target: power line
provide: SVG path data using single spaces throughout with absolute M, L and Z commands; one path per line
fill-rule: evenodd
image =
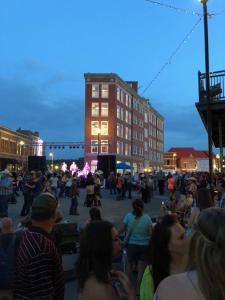
M 195 29 L 201 21 L 202 19 L 202 17 L 201 16 L 191 29 L 185 36 L 172 53 L 167 60 L 162 66 L 158 72 L 156 74 L 151 81 L 144 90 L 142 94 L 142 95 L 151 87 L 154 82 L 160 75 L 166 67 L 170 64 L 171 64 L 172 59 L 173 59 L 183 45 L 190 37 L 192 33 L 193 33 Z
M 175 10 L 183 13 L 189 14 L 196 15 L 200 17 L 202 17 L 202 14 L 195 11 L 193 11 L 186 9 L 177 7 L 164 3 L 158 1 L 150 0 L 146 0 L 147 2 L 158 5 L 159 6 L 171 9 L 171 10 Z

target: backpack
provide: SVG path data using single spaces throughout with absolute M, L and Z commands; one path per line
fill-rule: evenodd
M 11 239 L 8 244 L 7 247 L 4 243 L 3 245 L 3 240 L 1 234 L 0 237 L 0 290 L 3 289 L 8 289 L 12 288 L 14 282 L 15 276 L 15 264 L 16 252 L 20 241 L 22 237 L 22 231 L 17 234 L 15 233 L 12 234 Z

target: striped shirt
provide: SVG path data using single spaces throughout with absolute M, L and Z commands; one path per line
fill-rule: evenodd
M 55 300 L 64 300 L 64 282 L 62 264 L 61 258 L 49 234 L 44 231 L 40 228 L 34 227 L 31 226 L 28 230 L 24 231 L 17 253 L 15 273 L 16 278 L 15 281 L 14 295 L 13 299 L 20 300 L 42 300 L 51 298 Z

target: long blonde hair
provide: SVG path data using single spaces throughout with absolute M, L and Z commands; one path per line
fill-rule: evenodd
M 225 210 L 218 208 L 209 208 L 202 211 L 199 216 L 195 231 L 190 241 L 189 246 L 188 261 L 187 266 L 187 270 L 197 270 L 198 281 L 200 289 L 206 300 L 213 300 L 211 299 L 220 300 L 225 299 L 225 261 L 224 257 L 225 251 Z

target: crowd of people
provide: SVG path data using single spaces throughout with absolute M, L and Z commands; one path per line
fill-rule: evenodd
M 119 226 L 104 219 L 101 213 L 101 179 L 99 174 L 93 175 L 89 174 L 87 179 L 86 188 L 87 196 L 85 200 L 87 206 L 91 206 L 89 219 L 79 227 L 80 234 L 78 255 L 75 265 L 75 272 L 79 288 L 79 299 L 86 300 L 120 299 L 145 300 L 149 299 L 160 300 L 180 299 L 207 300 L 225 300 L 225 278 L 224 274 L 225 266 L 224 254 L 225 248 L 225 211 L 224 207 L 225 191 L 225 176 L 221 175 L 215 176 L 215 192 L 211 194 L 207 174 L 170 174 L 166 177 L 162 172 L 158 174 L 139 174 L 136 181 L 130 174 L 118 175 L 110 174 L 111 178 L 115 176 L 113 185 L 109 182 L 109 193 L 116 194 L 115 200 L 121 200 L 127 195 L 129 199 L 134 197 L 133 188 L 139 189 L 140 193 L 139 199 L 135 198 L 131 203 L 131 211 L 125 215 Z M 0 298 L 21 300 L 52 299 L 60 300 L 64 299 L 64 290 L 65 286 L 62 259 L 61 255 L 51 235 L 52 229 L 61 218 L 59 213 L 58 200 L 60 196 L 67 196 L 71 198 L 70 214 L 77 214 L 77 197 L 79 197 L 79 184 L 77 178 L 65 173 L 61 178 L 55 174 L 44 176 L 39 172 L 21 175 L 20 185 L 24 196 L 24 204 L 21 212 L 22 216 L 29 215 L 29 219 L 14 231 L 13 222 L 8 216 L 4 200 L 9 201 L 14 193 L 11 174 L 6 170 L 2 174 L 0 182 L 0 190 L 7 190 L 5 195 L 0 194 L 1 210 L 0 257 Z M 156 188 L 160 193 L 165 192 L 168 199 L 161 206 L 160 214 L 154 222 L 150 215 L 145 212 L 144 207 L 146 198 L 142 190 L 146 188 L 152 193 Z M 123 177 L 128 178 L 125 193 L 122 198 L 124 181 Z M 122 177 L 122 191 L 118 190 L 118 179 Z M 129 177 L 131 177 L 131 189 L 129 192 Z

